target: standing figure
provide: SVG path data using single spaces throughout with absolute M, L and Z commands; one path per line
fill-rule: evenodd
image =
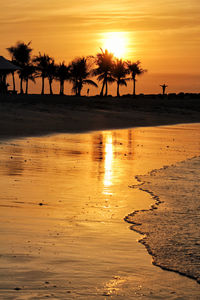
M 163 91 L 163 96 L 165 93 L 166 87 L 168 87 L 168 85 L 162 84 L 164 85 L 159 85 L 161 86 Z
M 88 87 L 87 92 L 87 96 L 89 96 L 90 89 Z

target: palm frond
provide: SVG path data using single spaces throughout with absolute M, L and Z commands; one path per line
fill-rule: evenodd
M 107 79 L 108 82 L 111 83 L 115 82 L 117 80 L 112 77 L 110 75 Z
M 119 81 L 119 85 L 122 85 L 127 86 L 126 79 L 122 79 Z
M 84 79 L 83 84 L 87 84 L 91 85 L 95 87 L 98 87 L 98 85 L 92 80 L 87 79 L 89 80 L 85 80 Z
M 105 78 L 105 76 L 106 75 L 102 74 L 98 76 L 97 79 L 99 81 L 103 81 Z

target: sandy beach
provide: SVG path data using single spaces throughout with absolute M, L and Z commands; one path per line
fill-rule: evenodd
M 0 103 L 0 138 L 30 136 L 44 134 L 69 132 L 67 133 L 80 132 L 85 132 L 95 130 L 129 128 L 133 127 L 166 125 L 182 123 L 197 123 L 200 119 L 200 94 L 181 94 L 176 96 L 173 94 L 168 96 L 154 95 L 138 96 L 134 98 L 130 96 L 124 96 L 120 98 L 110 97 L 106 98 L 92 97 L 83 97 L 63 96 L 55 95 L 51 96 L 47 95 L 10 95 L 6 97 L 1 96 Z
M 155 200 L 149 191 L 159 196 L 162 202 L 156 211 L 163 208 L 173 210 L 173 205 L 168 201 L 173 194 L 168 187 L 173 183 L 172 174 L 176 177 L 186 173 L 187 168 L 193 169 L 188 162 L 192 157 L 200 155 L 199 141 L 200 137 L 200 107 L 198 95 L 162 98 L 161 96 L 142 96 L 135 99 L 123 97 L 119 99 L 113 98 L 104 99 L 30 95 L 18 96 L 2 99 L 0 106 L 0 163 L 1 241 L 1 270 L 0 298 L 5 299 L 114 299 L 199 299 L 199 285 L 196 281 L 172 272 L 165 271 L 153 265 L 151 261 L 152 257 L 138 240 L 142 236 L 129 228 L 131 224 L 123 221 L 126 216 L 132 217 L 132 213 L 136 211 L 147 210 L 147 217 L 143 217 L 141 212 L 133 215 L 146 227 L 150 206 L 155 204 Z M 192 197 L 197 194 L 191 186 L 198 184 L 193 173 L 193 183 L 190 176 L 183 178 L 186 191 L 188 185 L 186 180 L 190 180 Z M 157 254 L 160 249 L 154 249 L 154 262 L 166 269 L 173 270 L 165 265 Z M 149 239 L 146 244 L 151 248 L 160 235 L 159 246 L 164 239 L 162 233 Z M 145 231 L 146 236 L 155 226 L 150 216 L 148 229 L 141 228 L 140 232 Z M 145 181 L 148 186 L 138 187 L 138 180 Z M 164 220 L 163 215 L 154 220 Z M 172 165 L 171 169 L 162 167 Z M 178 165 L 182 160 L 186 163 Z M 129 218 L 130 223 L 136 221 Z

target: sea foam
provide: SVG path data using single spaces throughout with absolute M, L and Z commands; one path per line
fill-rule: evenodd
M 200 192 L 199 186 L 200 176 L 200 157 L 194 157 L 170 167 L 164 167 L 158 170 L 154 170 L 147 175 L 143 176 L 138 176 L 139 182 L 138 188 L 150 194 L 155 201 L 153 205 L 149 210 L 137 211 L 129 215 L 125 219 L 126 221 L 133 224 L 130 228 L 145 236 L 139 241 L 144 244 L 153 258 L 153 264 L 159 266 L 164 269 L 176 272 L 194 279 L 200 284 Z

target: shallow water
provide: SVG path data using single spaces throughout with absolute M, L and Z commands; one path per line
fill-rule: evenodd
M 140 176 L 140 180 L 144 183 L 139 187 L 153 194 L 155 199 L 161 201 L 158 210 L 154 210 L 141 211 L 135 214 L 128 216 L 127 220 L 130 222 L 135 222 L 142 225 L 133 225 L 133 229 L 143 233 L 146 236 L 140 241 L 145 244 L 148 250 L 154 258 L 154 263 L 159 266 L 168 270 L 172 270 L 179 273 L 195 279 L 200 283 L 200 256 L 199 252 L 200 248 L 200 203 L 200 193 L 199 188 L 200 174 L 199 170 L 200 166 L 200 157 L 193 158 L 159 170 L 155 170 L 148 175 Z
M 1 252 L 0 294 L 3 299 L 43 299 L 48 296 L 52 299 L 103 299 L 109 296 L 115 299 L 176 299 L 198 299 L 199 286 L 193 281 L 175 274 L 163 271 L 151 265 L 151 259 L 143 246 L 136 242 L 139 236 L 128 229 L 128 225 L 123 221 L 124 217 L 132 211 L 149 207 L 152 201 L 148 194 L 138 190 L 134 190 L 128 187 L 138 182 L 134 179 L 134 175 L 145 174 L 154 169 L 200 154 L 200 124 L 164 127 L 143 128 L 113 131 L 95 132 L 86 134 L 62 135 L 7 141 L 2 141 L 0 145 L 0 226 L 2 234 L 0 238 Z

